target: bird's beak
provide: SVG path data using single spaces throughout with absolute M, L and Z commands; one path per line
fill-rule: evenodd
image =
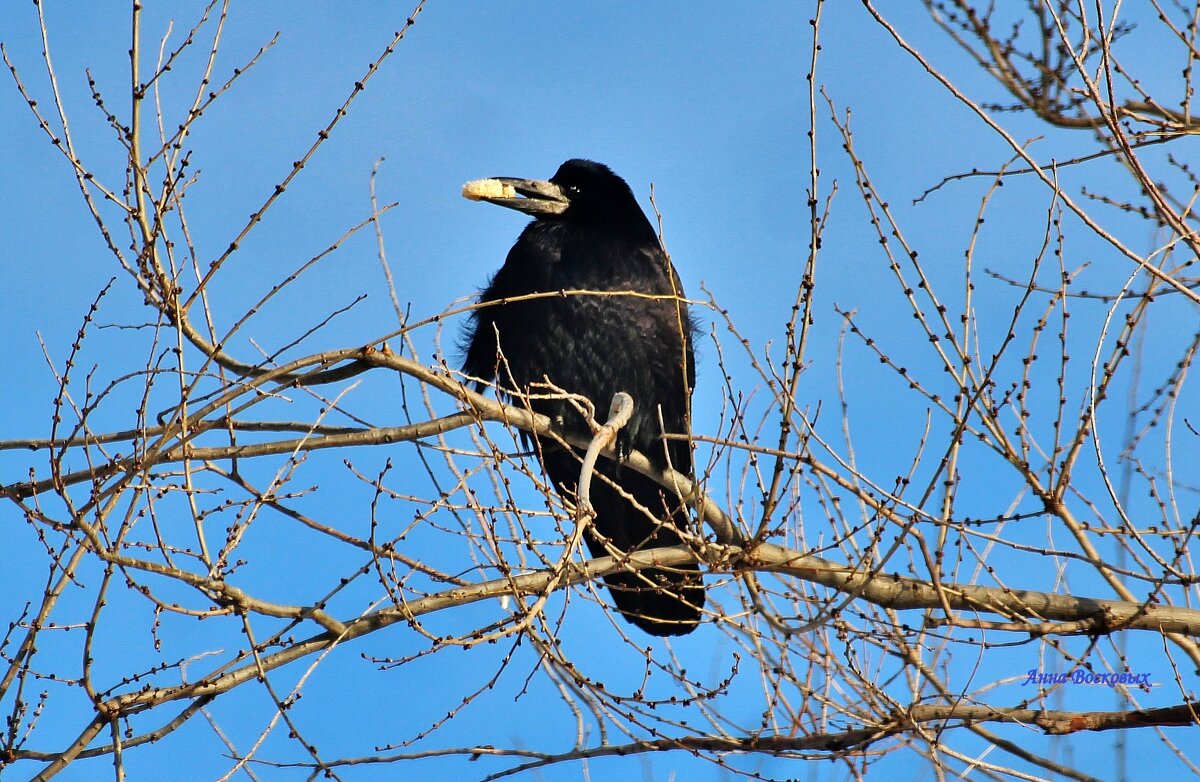
M 476 201 L 485 201 L 536 216 L 561 214 L 569 207 L 569 200 L 563 188 L 553 182 L 506 177 L 499 177 L 470 181 L 463 186 L 462 194 L 465 198 Z

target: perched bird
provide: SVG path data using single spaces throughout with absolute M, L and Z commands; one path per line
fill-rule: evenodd
M 549 181 L 503 178 L 479 180 L 464 185 L 463 196 L 515 209 L 533 216 L 482 295 L 469 323 L 464 371 L 483 383 L 494 380 L 509 399 L 526 399 L 531 384 L 548 383 L 592 401 L 602 421 L 614 394 L 623 390 L 633 397 L 633 417 L 617 436 L 618 455 L 638 449 L 659 469 L 668 466 L 691 475 L 691 452 L 685 440 L 663 440 L 662 433 L 687 433 L 694 373 L 693 340 L 695 330 L 675 271 L 627 183 L 602 164 L 578 159 L 565 162 Z M 690 514 L 677 495 L 649 478 L 602 458 L 596 469 L 632 497 L 641 510 L 597 475 L 592 481 L 590 501 L 596 514 L 587 542 L 593 556 L 609 555 L 600 535 L 621 552 L 677 545 Z M 652 635 L 686 635 L 697 626 L 705 598 L 700 571 L 695 564 L 606 575 L 617 609 L 630 621 Z M 544 470 L 561 496 L 574 500 L 581 464 L 579 455 L 544 439 L 539 451 Z M 574 406 L 565 399 L 530 398 L 530 408 L 553 419 L 565 434 L 589 439 L 592 431 Z M 560 294 L 517 301 L 511 299 L 538 293 Z M 547 394 L 545 386 L 532 392 Z

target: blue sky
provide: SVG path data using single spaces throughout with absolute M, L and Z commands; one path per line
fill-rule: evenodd
M 217 320 L 230 324 L 270 286 L 370 214 L 369 181 L 378 160 L 378 200 L 398 204 L 381 222 L 400 301 L 417 318 L 430 316 L 483 287 L 524 223 L 520 215 L 460 198 L 461 183 L 490 175 L 548 177 L 568 157 L 599 159 L 627 179 L 648 212 L 651 183 L 663 218 L 665 242 L 690 294 L 710 290 L 756 349 L 777 351 L 807 253 L 809 4 L 645 3 L 635 4 L 432 3 L 295 183 L 218 275 L 210 291 Z M 409 12 L 397 3 L 340 4 L 234 4 L 213 78 L 220 83 L 279 31 L 279 42 L 204 117 L 189 140 L 197 180 L 186 198 L 191 231 L 205 263 L 220 254 L 307 147 Z M 97 323 L 137 324 L 148 319 L 136 290 L 108 254 L 65 166 L 7 78 L 0 97 L 0 244 L 5 260 L 0 321 L 9 368 L 0 379 L 0 439 L 43 436 L 57 386 L 39 345 L 61 366 L 87 308 L 110 277 L 117 277 Z M 951 306 L 961 299 L 961 260 L 987 180 L 968 180 L 911 203 L 944 176 L 1003 165 L 1013 153 L 901 52 L 856 3 L 831 3 L 824 12 L 817 80 L 840 114 L 850 109 L 855 148 Z M 357 655 L 397 657 L 420 650 L 421 640 L 399 628 L 359 644 L 306 685 L 303 718 L 321 744 L 355 756 L 411 735 L 456 706 L 459 689 L 484 684 L 506 650 L 465 652 L 457 664 L 435 656 L 388 675 Z M 836 417 L 838 308 L 857 311 L 862 325 L 904 360 L 928 362 L 854 189 L 854 175 L 822 97 L 816 106 L 822 199 L 838 188 L 822 251 L 814 334 L 803 403 Z M 262 311 L 229 347 L 240 356 L 286 344 L 322 317 L 366 294 L 368 298 L 289 355 L 369 342 L 396 327 L 372 232 L 363 230 Z M 47 4 L 48 27 L 59 83 L 81 155 L 104 182 L 119 190 L 125 174 L 120 147 L 90 98 L 83 69 L 90 68 L 111 109 L 127 113 L 128 8 L 110 3 Z M 925 406 L 866 351 L 850 349 L 843 366 L 860 467 L 886 482 L 906 469 L 921 437 Z M 566 749 L 575 734 L 553 689 L 541 679 L 520 697 L 521 682 L 537 662 L 520 648 L 501 692 L 485 696 L 440 732 L 439 747 L 482 742 L 533 747 L 551 730 L 555 749 Z M 1013 181 L 994 196 L 1000 224 L 980 238 L 976 263 L 1019 278 L 1040 245 L 1050 193 L 1030 178 Z M 361 565 L 352 555 L 272 536 L 260 530 L 247 548 L 281 567 L 250 571 L 284 595 L 301 592 L 311 573 L 335 574 Z M 888 18 L 977 101 L 1003 100 L 998 88 L 910 3 Z M 0 38 L 44 111 L 51 111 L 32 3 L 0 8 Z M 210 778 L 226 768 L 209 730 L 197 718 L 182 731 L 200 749 L 188 759 L 149 747 L 132 778 Z M 86 359 L 106 379 L 145 361 L 138 333 L 108 328 L 90 334 Z M 620 683 L 638 679 L 641 669 L 613 670 L 599 636 L 612 630 L 594 607 L 577 602 L 590 615 L 568 638 L 584 670 L 605 669 Z M 1112 286 L 1129 272 L 1127 261 L 1076 229 L 1066 249 L 1070 266 L 1092 263 L 1083 278 Z M 622 770 L 649 779 L 725 779 L 726 771 L 679 754 L 636 761 Z M 1041 160 L 1087 150 L 1088 138 L 1052 131 L 1026 117 L 1003 116 L 1019 141 L 1047 135 L 1032 147 Z M 721 414 L 721 383 L 715 348 L 702 343 L 695 410 L 698 431 Z M 394 384 L 375 379 L 354 390 L 355 409 L 379 424 L 400 424 Z M 363 474 L 376 473 L 389 455 L 400 464 L 396 490 L 429 491 L 409 448 L 350 455 Z M 148 7 L 143 22 L 148 56 L 173 19 L 175 46 L 198 12 L 193 3 Z M 1005 512 L 1018 489 L 999 463 L 993 491 L 963 490 L 962 510 L 980 516 Z M 188 99 L 205 50 L 196 49 L 164 80 L 162 100 L 171 123 Z M 730 664 L 728 639 L 700 632 L 677 643 L 680 655 L 718 670 Z M 0 570 L 26 574 L 41 549 L 6 507 L 0 525 L 20 528 L 16 547 L 0 554 Z M 840 778 L 827 765 L 765 759 L 739 763 L 779 777 Z M 497 767 L 427 760 L 406 770 L 414 778 L 478 777 Z M 262 692 L 246 688 L 218 705 L 223 720 L 264 719 Z M 982 316 L 998 324 L 1017 294 L 995 282 L 977 300 Z M 363 533 L 366 508 L 312 500 L 309 507 Z M 1135 250 L 1154 247 L 1155 235 L 1130 217 L 1104 213 Z M 1039 663 L 1023 648 L 980 674 L 989 680 L 1015 675 Z M 0 453 L 2 482 L 18 480 L 39 463 L 24 453 Z M 111 648 L 150 633 L 146 613 L 131 609 Z M 78 731 L 79 720 L 41 726 L 40 744 L 49 750 Z M 896 778 L 930 778 L 912 755 L 885 760 Z M 1120 170 L 1093 165 L 1063 176 L 1106 186 Z M 314 457 L 299 482 L 317 483 L 341 461 Z M 98 412 L 97 426 L 126 427 L 129 407 L 114 406 Z M 1108 741 L 1086 736 L 1063 744 L 1064 752 L 1095 753 Z M 398 768 L 356 768 L 347 779 L 392 779 Z M 579 779 L 577 763 L 542 771 L 544 779 Z M 1169 329 L 1155 360 L 1167 367 L 1177 354 Z M 440 347 L 454 364 L 457 323 L 449 323 Z M 209 627 L 173 624 L 178 637 L 201 640 Z M 425 359 L 436 350 L 429 329 L 416 338 Z M 0 601 L 6 620 L 24 599 L 10 593 Z M 750 391 L 749 368 L 729 350 L 734 369 Z M 616 772 L 617 761 L 596 761 L 592 779 Z M 273 737 L 281 756 L 296 757 L 288 741 Z M 754 723 L 754 703 L 748 700 L 738 718 Z M 737 344 L 705 310 L 727 347 Z M 102 772 L 83 764 L 71 780 Z M 1153 51 L 1138 55 L 1154 71 Z M 397 501 L 395 519 L 412 512 Z

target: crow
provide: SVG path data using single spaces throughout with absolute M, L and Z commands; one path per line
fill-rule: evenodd
M 631 394 L 635 407 L 629 423 L 618 433 L 617 452 L 620 458 L 636 448 L 659 470 L 668 466 L 690 476 L 693 462 L 687 441 L 662 439 L 661 434 L 688 432 L 690 397 L 695 375 L 693 348 L 696 326 L 688 311 L 678 276 L 627 183 L 603 164 L 575 158 L 564 163 L 548 181 L 507 178 L 481 179 L 464 185 L 463 196 L 511 208 L 534 216 L 482 293 L 467 325 L 464 371 L 482 385 L 495 379 L 502 394 L 552 419 L 564 435 L 590 439 L 592 434 L 585 419 L 568 400 L 544 398 L 547 383 L 590 400 L 598 411 L 606 411 L 615 392 Z M 591 503 L 596 515 L 586 542 L 593 556 L 608 556 L 605 540 L 621 553 L 679 544 L 690 514 L 675 492 L 617 462 L 601 459 L 591 486 Z M 682 635 L 696 629 L 706 597 L 699 568 L 692 565 L 619 572 L 604 577 L 619 612 L 633 624 L 656 636 Z M 545 439 L 538 450 L 543 469 L 560 495 L 574 502 L 581 462 L 579 454 Z M 535 293 L 552 295 L 515 300 Z

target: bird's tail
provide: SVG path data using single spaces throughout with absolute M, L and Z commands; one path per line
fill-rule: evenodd
M 610 555 L 603 539 L 616 549 L 626 552 L 679 545 L 682 541 L 677 531 L 687 525 L 690 516 L 680 501 L 656 482 L 630 469 L 620 469 L 614 464 L 601 459 L 590 488 L 590 498 L 595 514 L 593 533 L 586 537 L 591 554 L 597 557 Z M 682 635 L 691 632 L 699 623 L 705 598 L 701 572 L 696 563 L 669 568 L 653 568 L 609 574 L 604 577 L 619 612 L 631 622 L 648 633 L 659 636 Z M 578 459 L 559 448 L 547 448 L 542 454 L 545 470 L 560 493 L 574 496 L 580 465 Z M 600 475 L 616 483 L 640 505 L 664 521 L 656 521 L 622 495 Z

